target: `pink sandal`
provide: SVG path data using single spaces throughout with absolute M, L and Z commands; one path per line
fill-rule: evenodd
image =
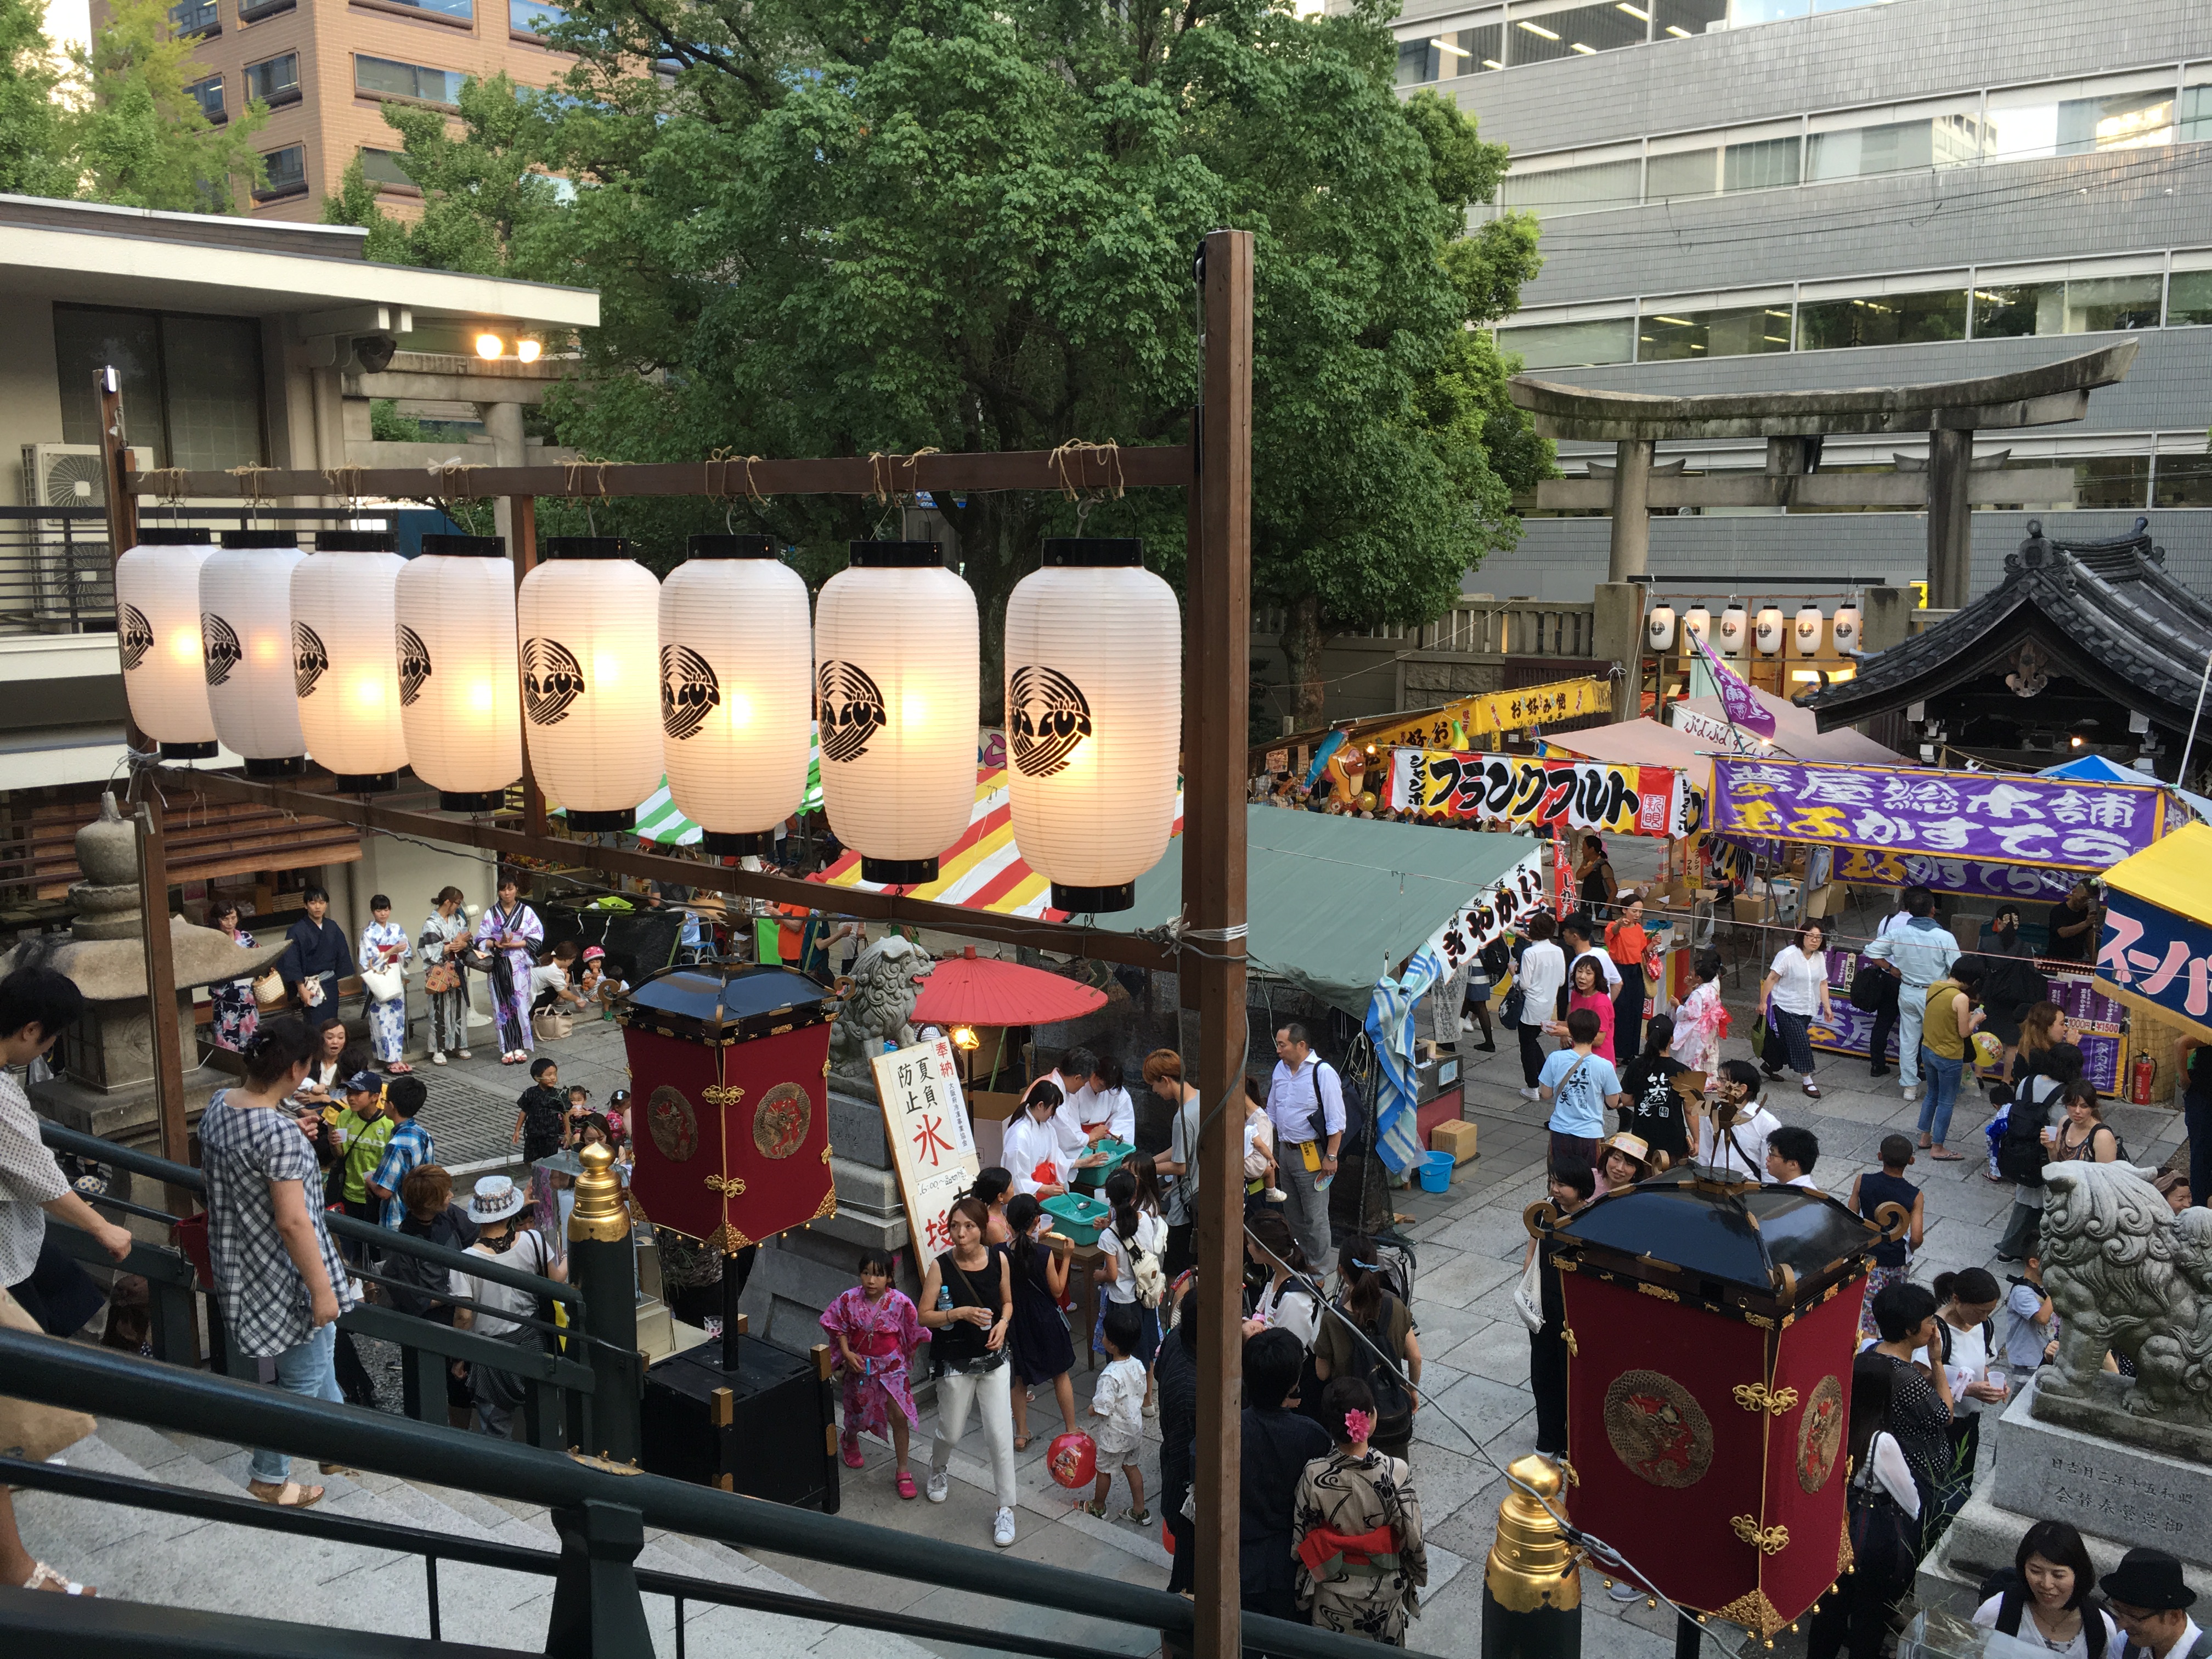
M 900 1498 L 903 1499 L 915 1499 L 918 1495 L 916 1484 L 910 1472 L 902 1470 L 896 1474 L 896 1488 Z
M 842 1460 L 846 1467 L 853 1468 L 863 1468 L 864 1458 L 857 1439 L 846 1441 L 842 1447 Z

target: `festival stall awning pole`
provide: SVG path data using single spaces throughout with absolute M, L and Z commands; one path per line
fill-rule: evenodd
M 2180 1024 L 2207 1042 L 2212 1042 L 2212 916 L 2203 874 L 2212 864 L 2212 828 L 2191 823 L 2105 872 L 2106 914 L 2096 965 L 2095 983 L 2108 994 L 2141 1012 Z

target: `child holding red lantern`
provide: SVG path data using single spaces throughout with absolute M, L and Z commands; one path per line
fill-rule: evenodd
M 890 1437 L 896 1455 L 896 1487 L 902 1499 L 915 1498 L 918 1490 L 908 1467 L 909 1431 L 919 1421 L 910 1389 L 908 1362 L 924 1334 L 913 1302 L 890 1284 L 894 1264 L 888 1254 L 870 1250 L 860 1258 L 859 1285 L 844 1292 L 823 1313 L 819 1323 L 836 1338 L 842 1374 L 843 1424 L 839 1443 L 845 1464 L 856 1469 L 863 1465 L 858 1438 L 863 1430 Z

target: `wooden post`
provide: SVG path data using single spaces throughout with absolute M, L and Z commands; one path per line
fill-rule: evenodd
M 1937 610 L 1959 609 L 1968 603 L 1971 581 L 1971 473 L 1974 435 L 1972 430 L 1940 427 L 1930 433 L 1927 532 L 1927 607 Z
M 142 939 L 145 961 L 153 1073 L 162 1157 L 174 1163 L 190 1164 L 173 958 L 167 899 L 168 881 L 161 813 L 158 798 L 149 790 L 148 799 L 137 804 L 137 830 L 142 890 Z M 112 562 L 137 543 L 138 532 L 137 499 L 128 487 L 136 468 L 125 434 L 125 419 L 118 371 L 109 366 L 94 372 L 100 410 L 106 522 Z M 130 719 L 126 709 L 125 744 L 133 755 L 153 756 L 153 740 Z M 167 1201 L 175 1214 L 191 1212 L 188 1195 L 172 1188 Z
M 154 1076 L 162 1158 L 177 1164 L 191 1164 L 184 1092 L 181 1042 L 167 900 L 168 881 L 161 809 L 157 792 L 149 788 L 137 807 L 141 880 L 143 891 L 142 917 Z
M 518 593 L 523 580 L 537 563 L 535 496 L 518 495 L 509 498 L 512 538 L 511 554 Z M 536 781 L 529 755 L 526 719 L 524 724 L 521 782 L 524 796 L 526 828 L 532 836 L 542 836 L 547 833 L 546 804 L 543 792 Z
M 1241 1651 L 1239 1506 L 1242 1309 L 1235 1292 L 1243 1268 L 1241 1071 L 1246 1031 L 1246 723 L 1249 698 L 1253 239 L 1249 232 L 1215 231 L 1204 239 L 1200 276 L 1205 326 L 1194 546 L 1189 562 L 1186 698 L 1186 818 L 1183 891 L 1192 938 L 1180 970 L 1186 1005 L 1194 985 L 1200 1019 L 1199 1088 L 1202 1114 L 1196 1254 L 1202 1330 L 1199 1355 L 1194 1653 L 1197 1659 L 1237 1659 Z

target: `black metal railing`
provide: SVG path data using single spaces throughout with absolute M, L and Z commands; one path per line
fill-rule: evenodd
M 362 1304 L 341 1316 L 339 1328 L 394 1344 L 400 1349 L 404 1414 L 420 1421 L 446 1420 L 445 1367 L 453 1361 L 482 1364 L 520 1379 L 526 1390 L 522 1413 L 527 1439 L 547 1448 L 599 1444 L 606 1438 L 593 1413 L 637 1411 L 636 1356 L 615 1352 L 585 1332 L 586 1287 L 562 1283 L 330 1212 L 324 1218 L 332 1234 L 360 1245 L 357 1277 L 383 1285 L 395 1281 L 366 1264 L 367 1258 L 406 1255 L 523 1291 L 565 1312 L 567 1322 L 493 1308 L 450 1295 L 438 1299 L 538 1329 L 547 1340 L 543 1348 L 520 1346 L 385 1306 Z M 246 1381 L 256 1376 L 257 1363 L 227 1342 L 220 1301 L 200 1285 L 195 1268 L 180 1249 L 140 1241 L 118 1268 L 145 1278 L 149 1289 L 151 1346 L 155 1358 L 172 1364 L 198 1365 L 203 1297 L 212 1368 Z M 42 1121 L 45 1144 L 87 1164 L 107 1165 L 190 1194 L 205 1194 L 205 1176 L 199 1170 Z M 82 1261 L 105 1267 L 111 1260 L 90 1237 L 64 1223 L 49 1223 L 49 1234 L 59 1248 Z M 95 1206 L 173 1226 L 182 1218 L 157 1207 L 100 1193 L 88 1198 Z M 599 1377 L 608 1374 L 622 1379 L 600 1399 Z
M 1045 1659 L 1068 1659 L 1100 1650 L 1000 1632 L 1004 1613 L 994 1606 L 960 1625 L 635 1568 L 647 1527 L 748 1550 L 763 1550 L 1186 1639 L 1194 1628 L 1194 1606 L 1179 1595 L 652 1475 L 611 1470 L 598 1462 L 143 1361 L 117 1352 L 0 1328 L 0 1393 L 168 1429 L 548 1508 L 561 1540 L 559 1553 L 540 1553 L 392 1524 L 287 1510 L 227 1496 L 38 1463 L 0 1460 L 0 1481 L 41 1490 L 416 1555 L 425 1560 L 432 1645 L 407 1650 L 436 1652 L 441 1642 L 435 1563 L 442 1559 L 551 1577 L 556 1581 L 545 1652 L 556 1659 L 652 1659 L 641 1595 L 668 1595 L 678 1601 L 677 1654 L 682 1658 L 684 1604 L 726 1605 Z M 1371 1644 L 1307 1626 L 1244 1613 L 1245 1647 L 1295 1659 L 1372 1659 Z M 48 1638 L 70 1628 L 64 1598 L 0 1591 L 0 1632 Z M 173 1654 L 174 1632 L 143 1623 L 100 1626 L 102 1654 Z M 193 1613 L 191 1627 L 214 1646 L 225 1616 Z M 273 1651 L 245 1638 L 270 1621 L 241 1620 L 234 1651 Z M 125 1618 L 95 1604 L 70 1603 L 85 1624 Z

